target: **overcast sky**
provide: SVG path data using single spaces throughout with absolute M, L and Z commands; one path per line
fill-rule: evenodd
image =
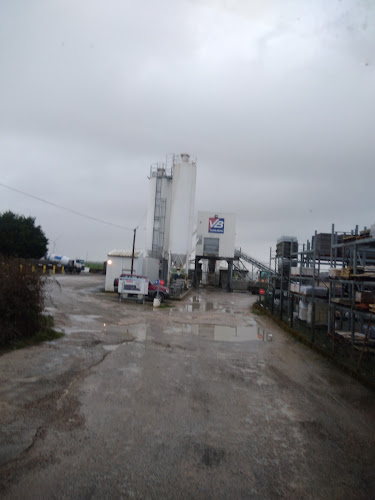
M 129 228 L 139 226 L 136 248 L 143 248 L 148 194 L 148 176 L 151 163 L 165 160 L 166 154 L 186 152 L 197 158 L 196 209 L 237 213 L 237 245 L 259 260 L 268 261 L 270 246 L 275 247 L 277 238 L 285 234 L 297 236 L 302 244 L 315 232 L 330 232 L 332 222 L 343 232 L 375 223 L 374 197 L 375 177 L 375 2 L 368 0 L 105 0 L 3 0 L 0 7 L 0 183 L 86 215 Z M 0 213 L 10 210 L 18 214 L 35 217 L 50 241 L 50 249 L 68 256 L 105 261 L 107 252 L 115 248 L 131 248 L 133 232 L 86 219 L 0 185 Z

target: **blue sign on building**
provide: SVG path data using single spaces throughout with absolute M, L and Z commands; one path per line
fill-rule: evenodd
M 224 233 L 224 218 L 212 217 L 210 218 L 209 219 L 209 225 L 208 232 L 211 233 Z

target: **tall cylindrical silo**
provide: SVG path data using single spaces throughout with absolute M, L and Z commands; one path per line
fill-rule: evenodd
M 191 160 L 189 154 L 182 154 L 175 157 L 173 168 L 173 175 L 171 199 L 170 221 L 169 242 L 169 248 L 171 256 L 171 266 L 175 265 L 178 267 L 183 267 L 189 257 L 192 250 L 192 238 L 194 223 L 195 197 L 196 181 L 196 162 Z

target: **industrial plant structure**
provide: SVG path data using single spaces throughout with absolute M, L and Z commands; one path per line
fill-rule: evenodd
M 135 231 L 134 229 L 133 251 L 113 250 L 108 253 L 105 291 L 114 291 L 114 280 L 124 273 L 139 274 L 146 275 L 151 281 L 161 279 L 170 284 L 172 275 L 176 282 L 174 285 L 181 285 L 180 277 L 192 277 L 195 285 L 204 284 L 218 285 L 232 291 L 233 277 L 244 281 L 242 289 L 248 289 L 248 270 L 242 261 L 256 266 L 266 272 L 273 273 L 270 269 L 235 248 L 236 222 L 236 214 L 216 212 L 199 212 L 197 220 L 195 214 L 196 162 L 186 153 L 167 155 L 165 162 L 151 164 L 149 178 L 149 191 L 144 252 L 135 252 Z M 189 269 L 191 263 L 195 263 L 194 270 Z
M 192 160 L 188 154 L 174 154 L 167 156 L 166 163 L 159 163 L 151 165 L 149 179 L 150 183 L 146 235 L 146 250 L 149 257 L 158 259 L 161 263 L 161 278 L 168 280 L 170 271 L 173 267 L 188 270 L 190 257 L 192 250 L 192 242 L 194 223 L 194 214 L 196 179 L 196 161 Z
M 216 265 L 218 261 L 226 260 L 228 267 L 227 287 L 228 291 L 232 291 L 233 263 L 235 255 L 236 215 L 231 213 L 198 212 L 197 227 L 197 239 L 195 261 L 194 283 L 196 287 L 198 284 L 198 267 L 199 261 L 206 260 L 208 263 L 208 273 L 216 273 Z

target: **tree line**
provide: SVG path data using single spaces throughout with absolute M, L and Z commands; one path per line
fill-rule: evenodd
M 48 241 L 41 227 L 35 225 L 35 218 L 15 214 L 10 211 L 0 214 L 0 254 L 7 257 L 30 259 L 38 259 L 46 255 L 47 251 Z

